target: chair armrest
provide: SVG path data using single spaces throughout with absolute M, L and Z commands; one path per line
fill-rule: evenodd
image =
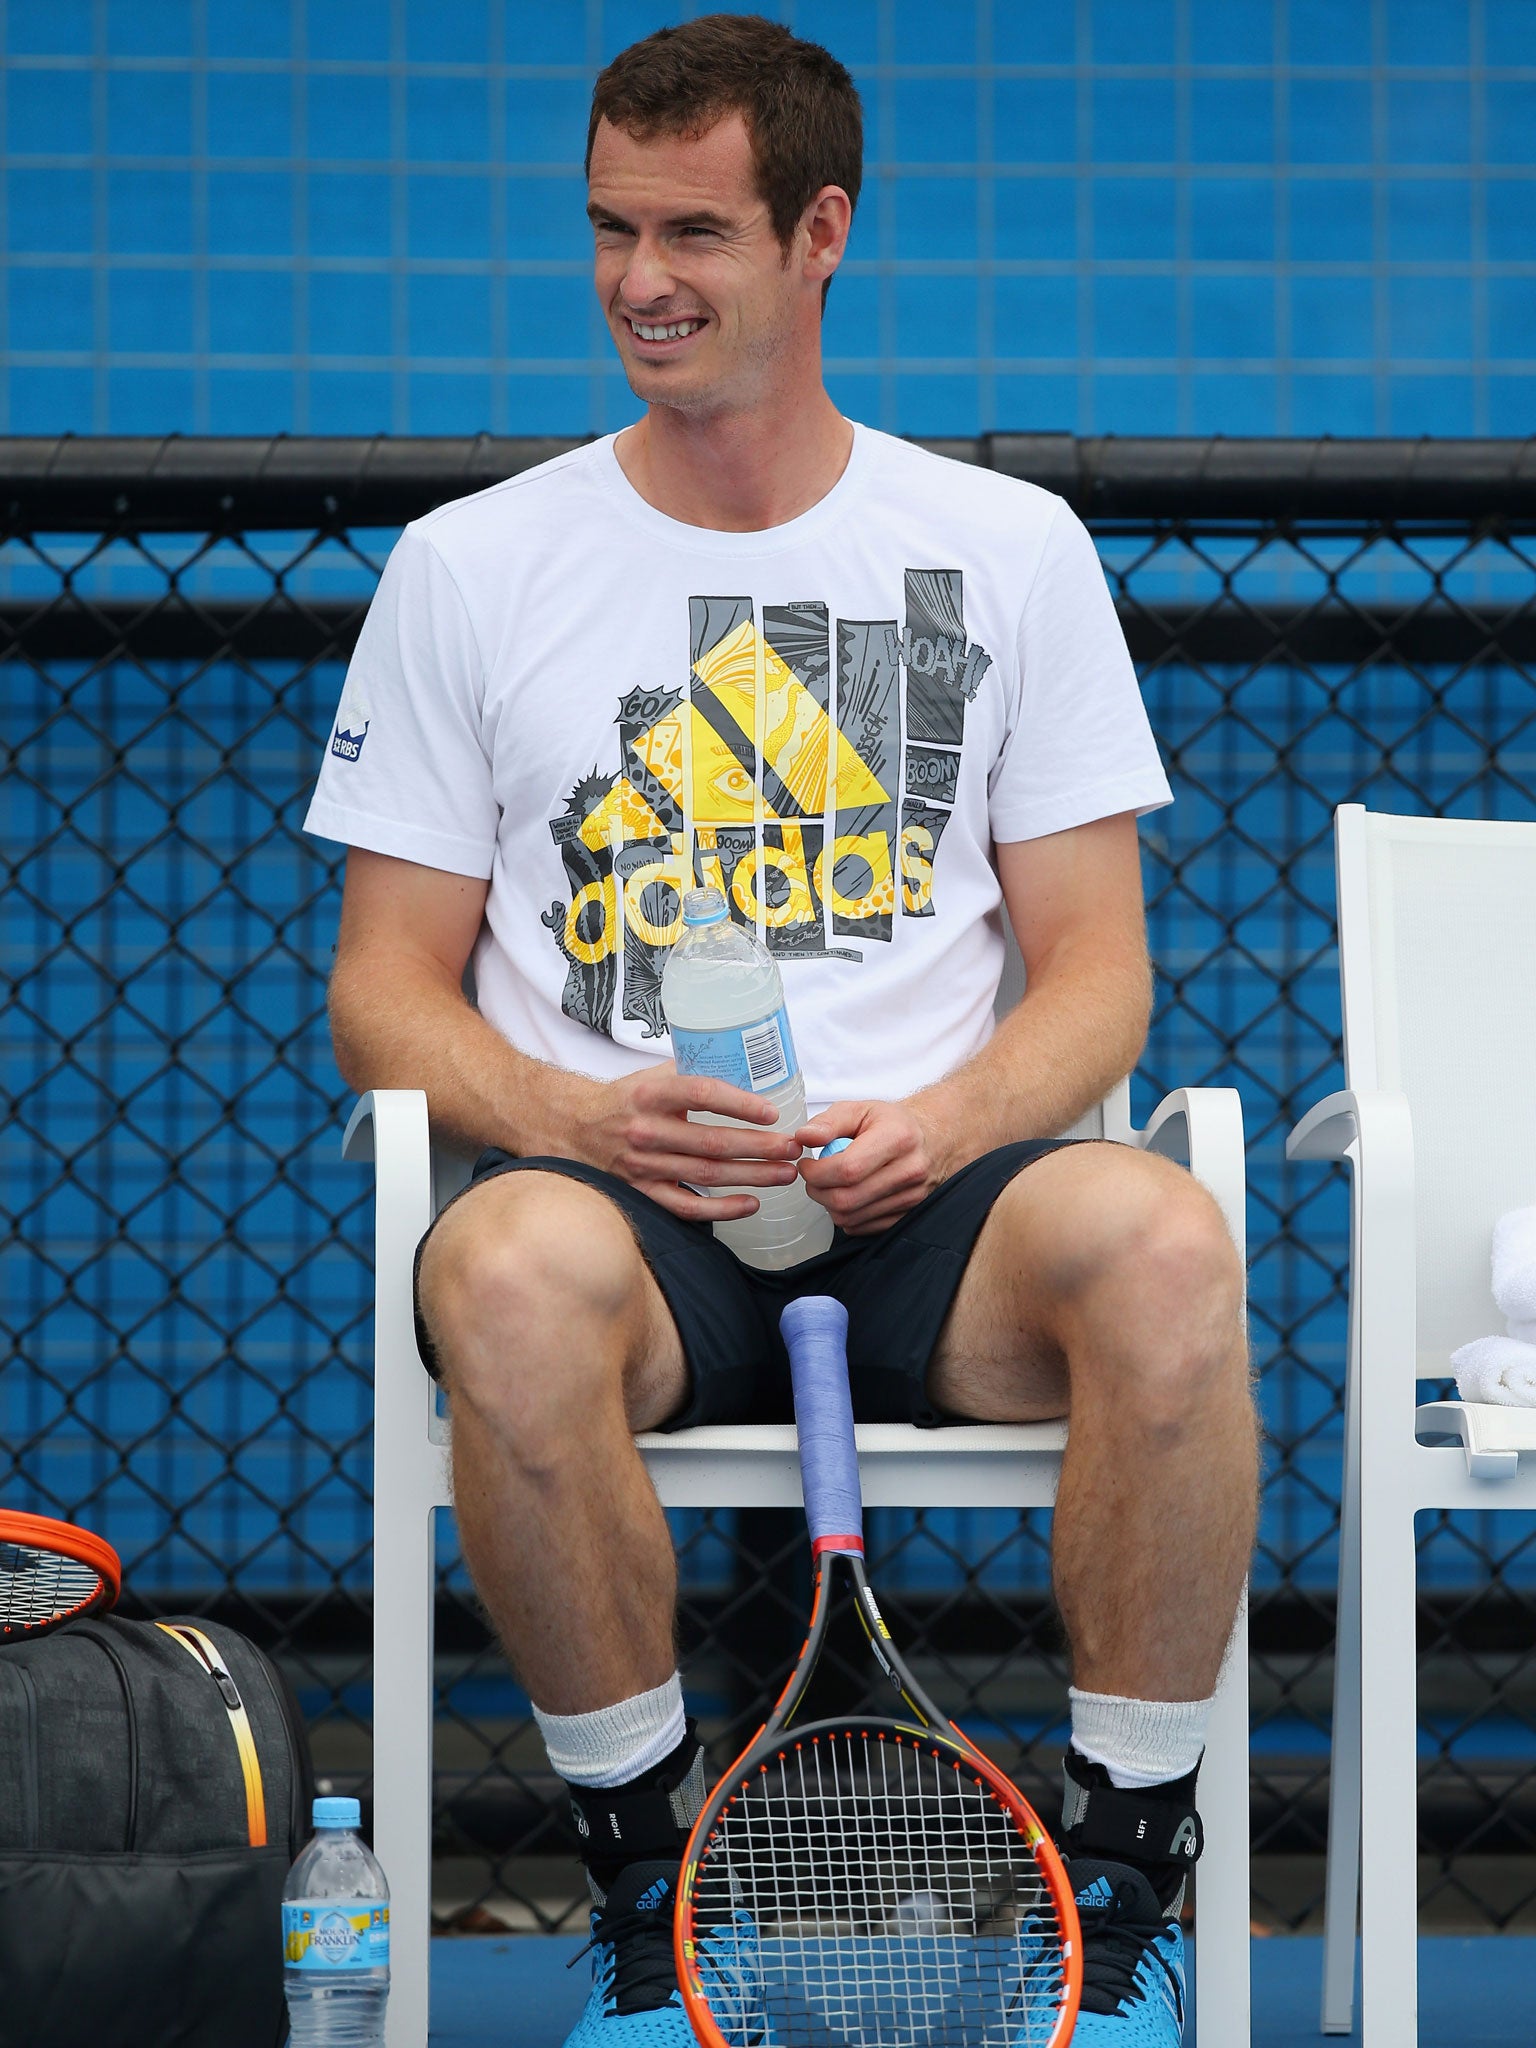
M 342 1158 L 349 1163 L 372 1163 L 374 1156 L 374 1130 L 375 1090 L 363 1094 L 354 1106 L 346 1124 L 342 1141 Z
M 411 1287 L 415 1250 L 431 1222 L 433 1213 L 431 1153 L 426 1094 L 420 1090 L 378 1090 L 363 1094 L 352 1112 L 342 1141 L 343 1158 L 360 1163 L 372 1162 L 375 1170 L 375 1269 L 380 1332 L 389 1316 L 403 1317 L 406 1333 L 412 1329 Z
M 1217 1199 L 1240 1255 L 1246 1255 L 1246 1169 L 1241 1098 L 1234 1088 L 1200 1087 L 1171 1091 L 1155 1108 L 1142 1130 L 1130 1130 L 1131 1144 L 1187 1164 L 1191 1173 Z
M 375 1165 L 380 1258 L 385 1254 L 384 1233 L 386 1218 L 414 1231 L 410 1239 L 411 1254 L 430 1223 L 432 1212 L 432 1165 L 426 1094 L 422 1090 L 380 1089 L 363 1094 L 351 1114 L 341 1143 L 344 1160 Z
M 1415 1167 L 1411 1111 L 1406 1096 L 1397 1091 L 1345 1089 L 1323 1099 L 1302 1118 L 1287 1137 L 1286 1152 L 1292 1160 L 1347 1161 L 1354 1181 L 1351 1208 L 1351 1379 L 1358 1371 L 1362 1390 L 1370 1395 L 1372 1418 L 1361 1441 L 1368 1462 L 1379 1454 L 1399 1457 L 1413 1442 L 1410 1404 L 1400 1397 L 1412 1394 L 1416 1362 L 1416 1270 Z
M 1286 1139 L 1286 1157 L 1295 1160 L 1341 1161 L 1351 1157 L 1351 1148 L 1379 1174 L 1406 1173 L 1411 1184 L 1413 1165 L 1411 1117 L 1406 1097 L 1396 1091 L 1347 1089 L 1334 1092 L 1313 1106 L 1296 1124 Z

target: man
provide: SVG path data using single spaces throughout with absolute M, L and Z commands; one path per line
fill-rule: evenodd
M 587 156 L 597 291 L 642 416 L 632 428 L 417 521 L 394 550 L 362 633 L 308 826 L 351 846 L 331 1003 L 339 1065 L 356 1087 L 424 1086 L 438 1131 L 486 1150 L 472 1186 L 439 1217 L 417 1259 L 421 1347 L 452 1397 L 455 1494 L 465 1554 L 574 1802 L 594 1898 L 596 1986 L 571 2042 L 590 2048 L 688 2042 L 670 1963 L 671 1878 L 703 1790 L 702 1757 L 673 1666 L 674 1565 L 665 1520 L 630 1440 L 636 1431 L 789 1412 L 776 1309 L 790 1292 L 835 1292 L 849 1305 L 855 1408 L 868 1419 L 1071 1419 L 1055 1523 L 1054 1576 L 1075 1663 L 1063 1836 L 1085 1916 L 1084 2043 L 1176 2041 L 1183 1996 L 1177 1909 L 1198 1836 L 1194 1791 L 1206 1717 L 1253 1538 L 1256 1451 L 1235 1253 L 1214 1204 L 1186 1173 L 1127 1147 L 1051 1142 L 1135 1064 L 1150 1000 L 1135 816 L 1169 797 L 1101 570 L 1071 511 L 1038 489 L 943 461 L 842 419 L 821 384 L 820 309 L 845 248 L 862 169 L 859 99 L 831 56 L 758 17 L 711 16 L 625 50 L 597 80 Z M 659 976 L 692 884 L 716 882 L 779 959 L 813 1113 L 789 1136 L 752 1094 L 673 1070 Z M 709 1221 L 752 1214 L 756 1198 L 709 1189 L 784 1186 L 798 1174 L 839 1228 L 831 1251 L 786 1276 L 754 1275 L 712 1238 Z M 1024 1001 L 993 1031 L 1005 907 L 1029 971 Z M 689 1110 L 745 1119 L 745 1130 L 689 1122 Z

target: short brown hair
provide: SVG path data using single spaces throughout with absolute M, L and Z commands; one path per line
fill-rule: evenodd
M 828 51 L 762 16 L 718 13 L 657 31 L 622 51 L 598 76 L 593 93 L 585 161 L 589 175 L 596 127 L 603 119 L 637 137 L 703 134 L 731 111 L 743 114 L 751 145 L 760 195 L 768 208 L 773 232 L 787 255 L 804 211 L 824 185 L 840 186 L 856 206 L 862 179 L 862 107 L 850 74 Z

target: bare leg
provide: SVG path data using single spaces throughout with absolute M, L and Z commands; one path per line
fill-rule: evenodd
M 465 1558 L 516 1671 L 541 1709 L 564 1715 L 604 1707 L 662 1685 L 674 1671 L 675 1560 L 665 1517 L 631 1437 L 674 1414 L 686 1396 L 686 1368 L 672 1319 L 621 1212 L 596 1190 L 558 1175 L 515 1171 L 461 1197 L 434 1231 L 421 1262 L 421 1307 L 441 1360 L 452 1407 L 454 1492 Z
M 1257 1435 L 1241 1309 L 1243 1275 L 1216 1204 L 1186 1172 L 1159 1158 L 1108 1144 L 1076 1146 L 1035 1162 L 1005 1189 L 981 1234 L 930 1370 L 930 1390 L 944 1406 L 977 1419 L 1023 1421 L 1068 1414 L 1070 1429 L 1054 1520 L 1053 1572 L 1079 1688 L 1118 1696 L 1168 1701 L 1206 1698 L 1213 1690 L 1255 1538 Z

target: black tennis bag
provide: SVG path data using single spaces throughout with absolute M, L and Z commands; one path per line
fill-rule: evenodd
M 0 1648 L 0 2048 L 275 2048 L 286 2038 L 280 1903 L 287 1870 L 308 1835 L 313 1783 L 306 1734 L 279 1669 L 235 1630 L 194 1618 L 147 1624 L 110 1616 L 80 1621 Z

